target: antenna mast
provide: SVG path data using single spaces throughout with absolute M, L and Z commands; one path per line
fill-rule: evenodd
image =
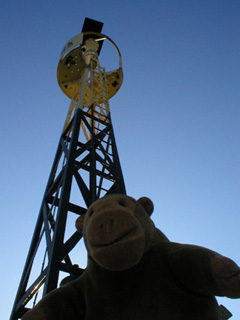
M 109 100 L 120 89 L 123 79 L 121 56 L 119 49 L 111 39 L 101 33 L 103 23 L 86 18 L 83 26 L 82 33 L 69 40 L 63 48 L 57 70 L 57 77 L 60 88 L 71 100 L 70 106 L 58 146 L 41 206 L 32 240 L 13 308 L 10 320 L 20 319 L 31 308 L 30 304 L 35 304 L 41 292 L 43 296 L 59 286 L 59 274 L 63 272 L 75 277 L 80 276 L 84 271 L 70 258 L 70 253 L 82 237 L 80 233 L 74 230 L 74 222 L 78 215 L 84 214 L 93 201 L 107 194 L 119 193 L 126 194 L 124 181 L 119 159 L 110 115 Z M 116 70 L 105 72 L 98 59 L 104 41 L 108 41 L 115 47 L 119 60 L 119 64 Z M 39 263 L 37 259 L 38 255 L 42 256 L 43 263 Z M 35 264 L 40 268 L 37 272 L 33 271 Z M 67 224 L 73 216 L 72 223 Z M 67 229 L 71 224 L 72 231 Z

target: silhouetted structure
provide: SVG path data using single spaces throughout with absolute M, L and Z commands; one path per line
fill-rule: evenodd
M 73 263 L 70 257 L 70 252 L 83 236 L 74 229 L 74 221 L 78 215 L 82 215 L 93 201 L 105 195 L 115 193 L 126 193 L 111 120 L 108 101 L 117 92 L 121 85 L 123 77 L 120 52 L 111 39 L 101 34 L 103 23 L 86 18 L 83 26 L 82 33 L 69 40 L 63 49 L 58 68 L 58 81 L 62 90 L 71 100 L 70 108 L 59 143 L 37 221 L 31 244 L 11 315 L 10 320 L 20 319 L 29 309 L 28 305 L 33 301 L 33 306 L 36 302 L 41 289 L 43 296 L 58 286 L 60 271 L 76 277 L 82 274 L 84 270 Z M 119 66 L 115 71 L 106 72 L 100 65 L 98 58 L 104 40 L 110 41 L 116 49 L 119 56 Z M 74 216 L 72 220 L 70 235 L 67 231 L 68 223 L 71 219 L 70 215 Z M 36 264 L 41 271 L 34 272 L 33 268 Z M 37 257 L 42 256 L 41 263 Z

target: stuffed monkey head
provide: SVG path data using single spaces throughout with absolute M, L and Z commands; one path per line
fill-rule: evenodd
M 106 269 L 114 271 L 120 271 L 125 270 L 134 266 L 140 261 L 143 255 L 151 246 L 154 236 L 155 227 L 150 217 L 153 211 L 153 203 L 148 197 L 142 197 L 137 201 L 130 197 L 123 195 L 109 195 L 94 202 L 89 208 L 85 216 L 80 216 L 76 221 L 76 227 L 79 232 L 83 233 L 85 244 L 89 255 L 97 264 Z

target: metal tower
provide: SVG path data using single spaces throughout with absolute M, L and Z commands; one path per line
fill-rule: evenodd
M 117 193 L 126 193 L 111 120 L 109 106 L 109 100 L 119 89 L 122 83 L 123 77 L 121 57 L 118 47 L 110 38 L 100 33 L 103 25 L 102 23 L 86 18 L 83 26 L 82 33 L 74 37 L 67 42 L 62 52 L 57 71 L 58 82 L 62 90 L 71 100 L 70 107 L 59 143 L 42 202 L 34 233 L 14 304 L 10 320 L 20 319 L 36 302 L 40 294 L 45 295 L 52 290 L 58 287 L 60 271 L 77 277 L 85 271 L 77 266 L 78 261 L 72 262 L 70 253 L 82 237 L 74 228 L 74 222 L 78 215 L 83 215 L 92 202 L 106 194 Z M 119 60 L 119 67 L 115 70 L 107 72 L 100 65 L 98 58 L 104 40 L 109 41 L 116 49 Z M 41 262 L 37 260 L 40 254 Z M 33 269 L 37 265 L 37 270 Z

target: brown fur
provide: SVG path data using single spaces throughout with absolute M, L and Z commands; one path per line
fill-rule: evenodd
M 42 299 L 37 306 L 24 316 L 23 320 L 102 320 L 193 320 L 220 320 L 219 309 L 214 295 L 240 298 L 240 269 L 233 261 L 210 250 L 201 247 L 170 242 L 164 234 L 156 228 L 149 217 L 153 210 L 153 205 L 150 199 L 144 197 L 137 201 L 124 195 L 112 195 L 96 201 L 88 210 L 85 219 L 79 217 L 76 222 L 77 229 L 84 234 L 84 239 L 89 255 L 88 265 L 82 276 L 61 288 L 55 290 Z

